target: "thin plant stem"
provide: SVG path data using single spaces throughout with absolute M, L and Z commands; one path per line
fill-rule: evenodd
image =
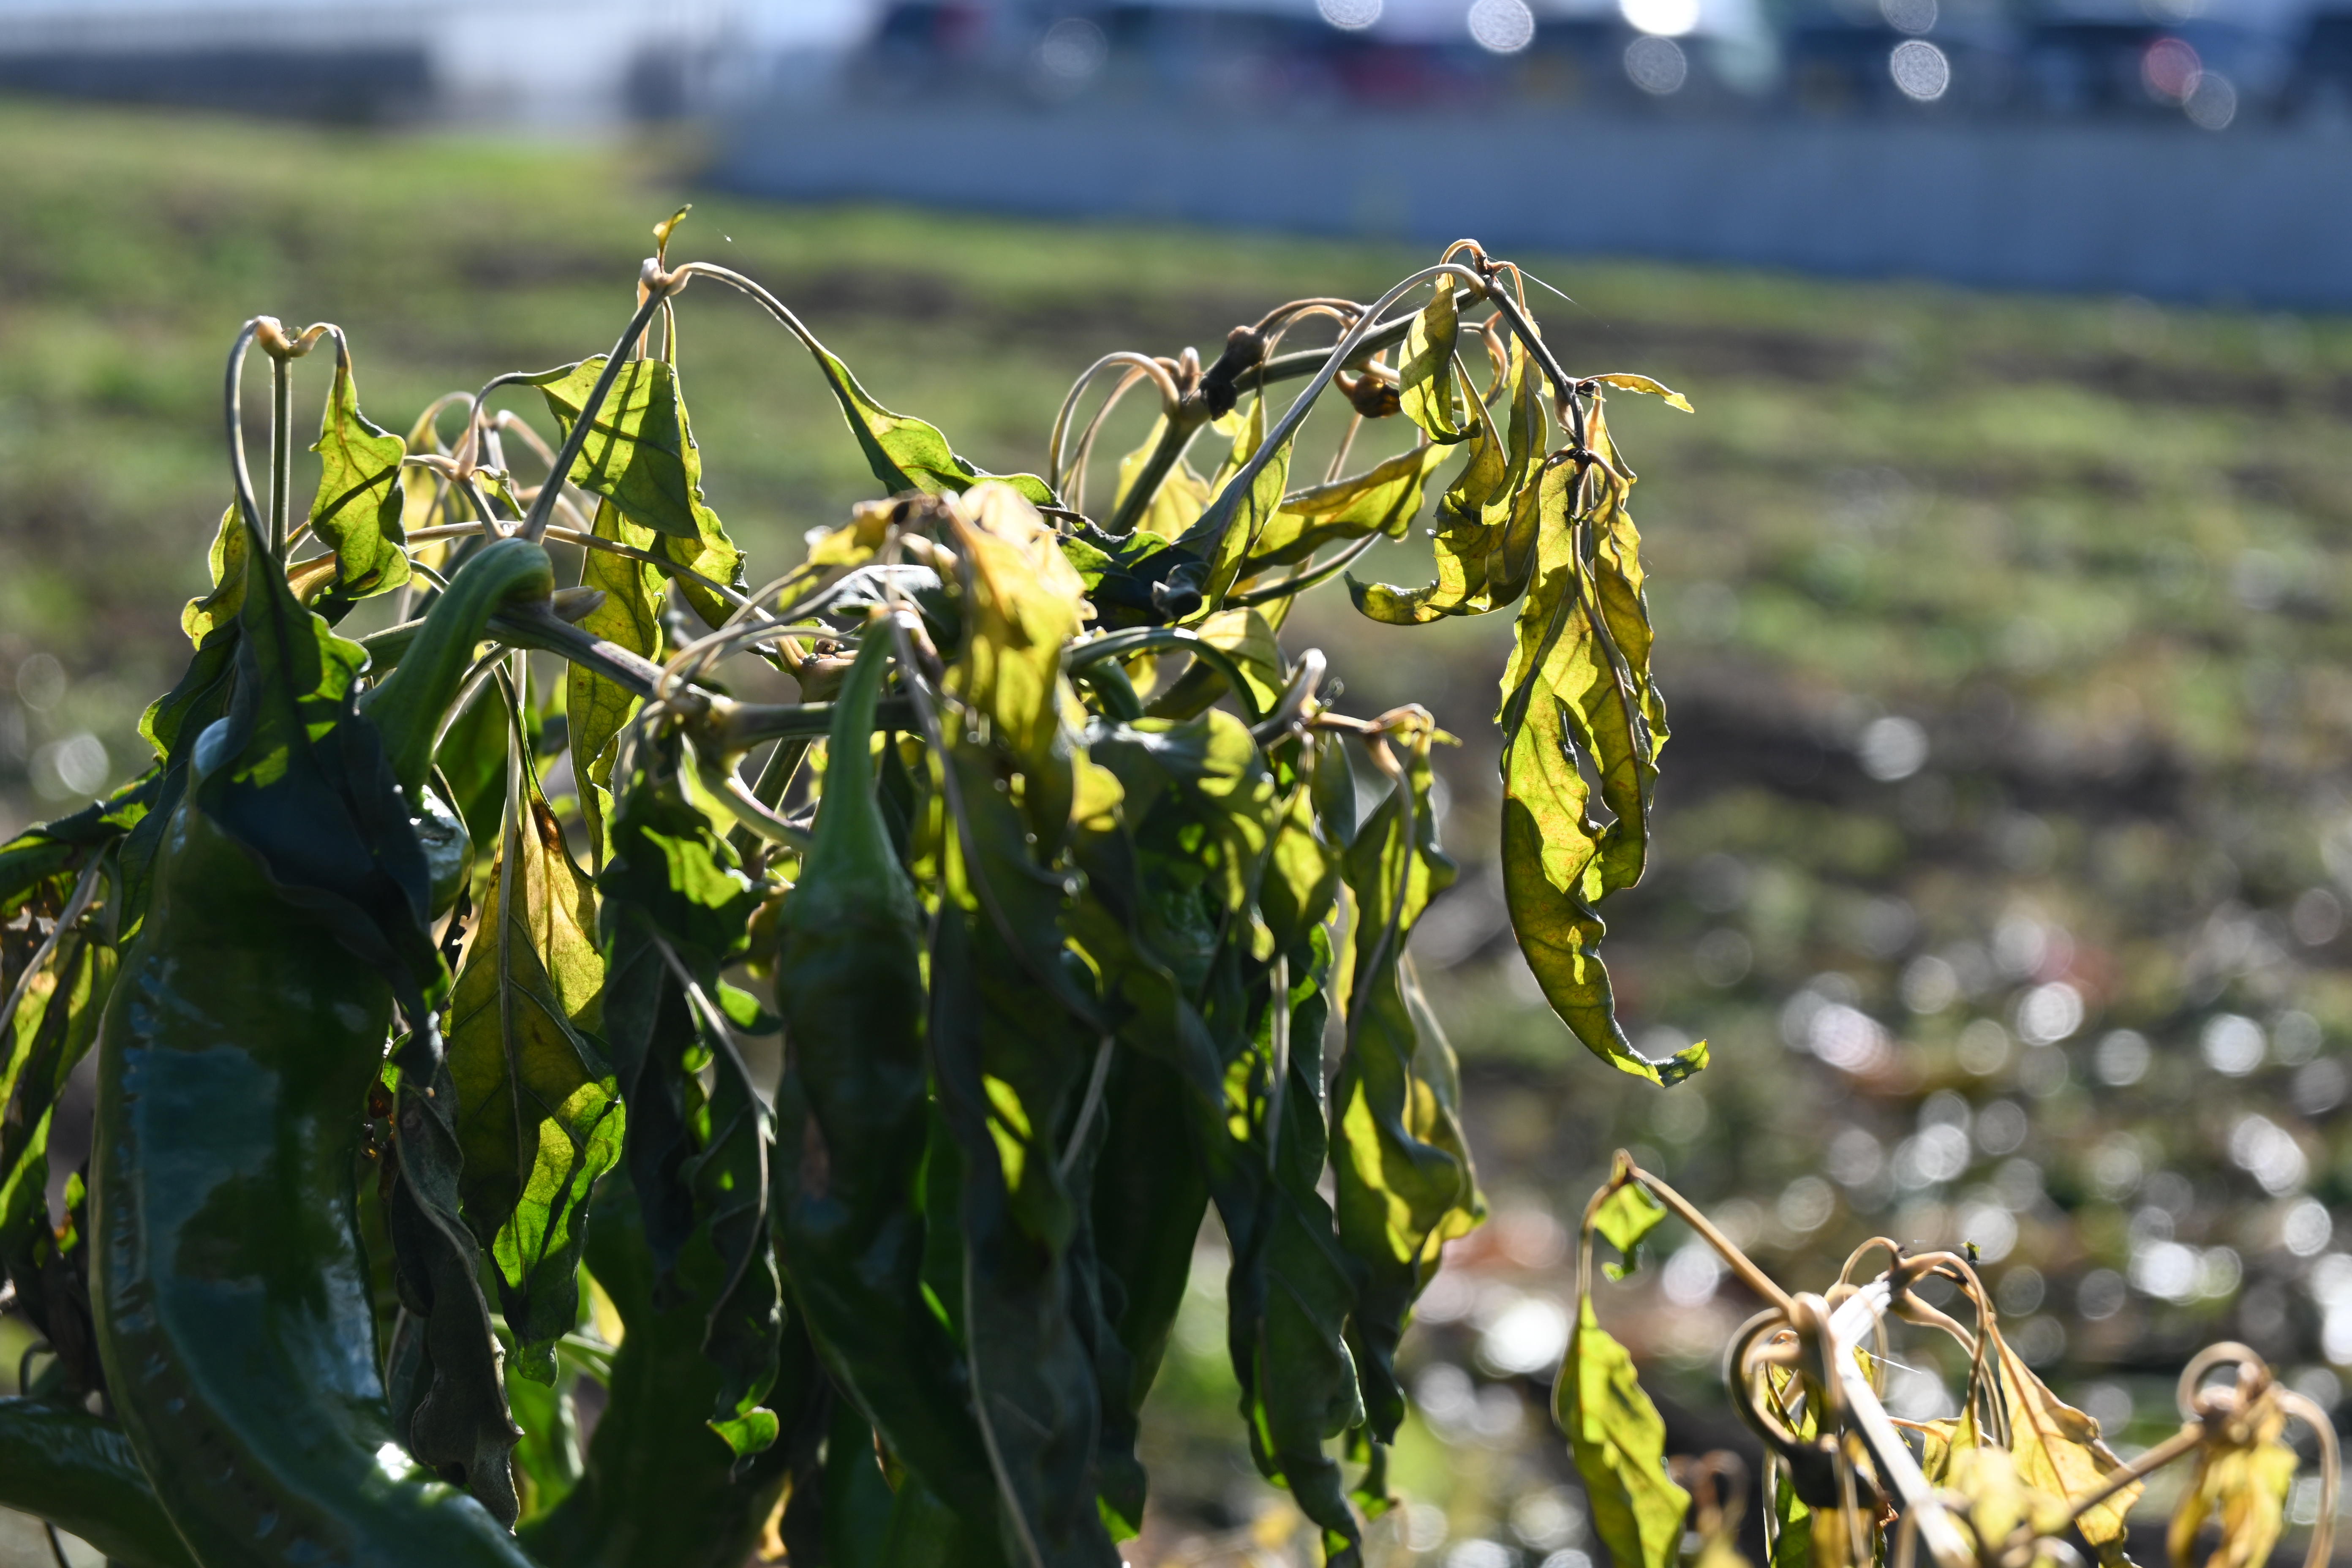
M 1373 531 L 1318 563 L 1310 563 L 1286 577 L 1226 598 L 1226 608 L 1246 607 L 1287 597 L 1330 578 L 1364 555 L 1385 536 Z
M 1206 405 L 1194 398 L 1186 402 L 1166 418 L 1160 437 L 1103 528 L 1105 531 L 1120 537 L 1131 533 L 1201 428 L 1212 422 Z
M 2193 1451 L 2204 1440 L 2205 1429 L 2201 1420 L 2186 1423 L 2178 1433 L 2103 1477 L 2096 1485 L 2066 1500 L 2069 1517 L 2075 1520 L 2163 1467 Z
M 685 285 L 685 270 L 665 275 L 653 258 L 648 258 L 640 275 L 647 294 L 617 342 L 557 454 L 551 482 L 542 487 L 539 498 L 517 531 L 521 538 L 538 543 L 548 532 L 562 476 L 568 475 L 584 445 L 598 413 L 625 363 L 625 357 L 662 302 Z
M 273 376 L 271 481 L 268 549 L 273 560 L 283 562 L 286 552 L 291 483 L 291 365 L 288 357 L 271 355 Z

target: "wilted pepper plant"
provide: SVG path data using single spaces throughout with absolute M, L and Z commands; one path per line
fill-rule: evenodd
M 1078 378 L 1034 475 L 984 475 L 927 423 L 884 409 L 783 304 L 745 276 L 668 257 L 672 218 L 611 352 L 439 399 L 402 436 L 365 417 L 341 331 L 248 322 L 230 355 L 224 406 L 234 493 L 184 622 L 194 657 L 142 724 L 154 764 L 110 796 L 0 847 L 0 1249 L 16 1307 L 45 1337 L 19 1398 L 0 1403 L 0 1495 L 138 1568 L 313 1563 L 696 1564 L 1112 1564 L 1147 1505 L 1137 1431 L 1211 1206 L 1229 1240 L 1228 1335 L 1249 1447 L 1347 1564 L 1389 1500 L 1382 1459 L 1407 1405 L 1393 1362 L 1416 1296 L 1483 1209 L 1457 1116 L 1455 1066 L 1409 957 L 1414 922 L 1454 875 L 1438 840 L 1426 710 L 1349 713 L 1324 655 L 1280 640 L 1295 598 L 1412 526 L 1434 486 L 1435 579 L 1412 588 L 1347 581 L 1362 613 L 1399 626 L 1517 606 L 1502 690 L 1505 890 L 1528 963 L 1575 1036 L 1622 1069 L 1669 1085 L 1705 1064 L 1705 1046 L 1654 1063 L 1628 1046 L 1598 955 L 1603 901 L 1641 877 L 1665 712 L 1651 679 L 1643 573 L 1605 393 L 1674 394 L 1642 376 L 1570 374 L 1536 328 L 1517 268 L 1464 241 L 1374 301 L 1297 300 L 1233 332 L 1218 359 L 1112 353 Z M 679 295 L 698 278 L 745 295 L 805 348 L 838 400 L 879 492 L 761 586 L 706 499 L 677 365 Z M 332 344 L 309 511 L 291 496 L 295 363 Z M 54 1182 L 48 1149 L 68 1078 L 96 1051 L 92 1158 Z M 1159 397 L 1159 423 L 1108 484 L 1088 483 L 1108 411 L 1139 388 Z M 271 372 L 269 466 L 249 475 L 240 394 L 255 347 Z M 1327 472 L 1294 472 L 1302 425 L 1326 408 L 1340 426 Z M 757 703 L 728 689 L 745 659 L 790 676 L 801 700 Z M 754 1083 L 741 1042 L 782 1031 L 781 1079 Z M 390 625 L 354 640 L 336 630 L 360 602 L 392 595 Z M 1364 429 L 1411 439 L 1351 468 Z
M 2129 1563 L 2127 1517 L 2149 1476 L 2193 1456 L 2165 1542 L 2173 1568 L 2192 1568 L 2201 1531 L 2211 1523 L 2219 1539 L 2205 1568 L 2260 1568 L 2281 1542 L 2301 1458 L 2286 1439 L 2291 1423 L 2305 1428 L 2316 1451 L 2319 1489 L 2305 1568 L 2330 1562 L 2341 1477 L 2333 1420 L 2319 1404 L 2278 1382 L 2255 1351 L 2232 1342 L 2211 1344 L 2191 1358 L 2178 1377 L 2179 1432 L 2127 1459 L 2106 1445 L 2097 1421 L 2056 1395 L 2003 1337 L 1992 1298 L 1974 1268 L 1974 1251 L 1914 1250 L 1887 1237 L 1864 1242 L 1825 1292 L 1786 1291 L 1685 1199 L 1621 1151 L 1611 1177 L 1587 1204 L 1580 1239 L 1577 1312 L 1556 1389 L 1555 1410 L 1588 1490 L 1595 1529 L 1620 1568 L 1671 1568 L 1683 1559 L 1686 1515 L 1703 1542 L 1696 1560 L 1710 1568 L 1739 1565 L 1737 1508 L 1726 1514 L 1703 1485 L 1696 1508 L 1664 1460 L 1664 1427 L 1624 1348 L 1600 1326 L 1593 1302 L 1594 1241 L 1606 1239 L 1622 1257 L 1604 1272 L 1622 1279 L 1636 1267 L 1644 1238 L 1671 1215 L 1684 1220 L 1765 1307 L 1732 1335 L 1723 1363 L 1731 1405 L 1759 1441 L 1765 1457 L 1762 1515 L 1770 1563 L 1814 1568 L 1914 1567 L 1923 1552 L 1936 1568 L 2084 1568 L 2077 1540 L 2106 1568 Z M 1908 1323 L 1957 1344 L 1968 1365 L 1957 1414 L 1923 1421 L 1895 1418 L 1882 1402 L 1888 1365 L 1900 1365 L 1889 1324 Z M 1856 1278 L 1871 1260 L 1884 1264 L 1874 1279 Z

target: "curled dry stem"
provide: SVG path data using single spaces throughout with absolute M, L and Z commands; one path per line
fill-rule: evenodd
M 1057 412 L 1048 441 L 1046 481 L 1056 494 L 1064 494 L 1064 450 L 1072 416 L 1086 391 L 1098 374 L 1116 365 L 1128 371 L 1096 417 L 1097 423 L 1135 382 L 1145 377 L 1155 382 L 1160 394 L 1162 416 L 1173 422 L 1185 395 L 1168 366 L 1150 356 L 1129 351 L 1116 351 L 1098 359 L 1076 379 Z M 1090 437 L 1095 426 L 1088 426 L 1087 434 Z
M 1285 449 L 1323 391 L 1361 345 L 1369 329 L 1381 312 L 1415 289 L 1443 277 L 1452 277 L 1467 289 L 1475 300 L 1489 293 L 1486 279 L 1473 270 L 1450 263 L 1443 263 L 1413 273 L 1384 293 L 1328 353 L 1308 384 L 1202 514 L 1195 528 L 1202 539 L 1201 553 L 1213 561 L 1217 557 L 1224 534 L 1230 530 L 1243 498 L 1250 494 L 1256 479 L 1276 453 Z

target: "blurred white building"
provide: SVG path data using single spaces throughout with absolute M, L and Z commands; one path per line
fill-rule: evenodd
M 780 68 L 850 46 L 871 22 L 866 0 L 0 0 L 0 87 L 374 119 L 428 115 L 569 128 L 709 105 L 766 88 Z

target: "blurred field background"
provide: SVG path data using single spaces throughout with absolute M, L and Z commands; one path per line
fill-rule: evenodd
M 1412 1506 L 1379 1527 L 1384 1563 L 1590 1568 L 1583 1509 L 1544 1405 L 1567 1324 L 1576 1216 L 1619 1145 L 1679 1185 L 1786 1281 L 1819 1289 L 1864 1237 L 1979 1245 L 2017 1343 L 2127 1446 L 2169 1430 L 2171 1373 L 2197 1344 L 2248 1341 L 2333 1408 L 2352 1360 L 2352 1142 L 2340 1110 L 2352 1081 L 2352 669 L 2340 621 L 2352 533 L 2352 324 L 1524 257 L 1577 303 L 1540 297 L 1547 336 L 1578 371 L 1642 370 L 1689 394 L 1696 416 L 1629 397 L 1611 405 L 1651 553 L 1660 675 L 1674 711 L 1649 880 L 1614 906 L 1609 952 L 1627 1026 L 1653 1049 L 1707 1037 L 1715 1066 L 1662 1095 L 1590 1060 L 1531 992 L 1505 928 L 1494 869 L 1494 703 L 1508 627 L 1496 617 L 1401 632 L 1359 621 L 1334 584 L 1294 618 L 1292 642 L 1327 647 L 1356 712 L 1421 699 L 1465 743 L 1444 755 L 1447 843 L 1464 869 L 1417 939 L 1420 964 L 1457 1049 L 1492 1219 L 1453 1250 L 1406 1348 L 1419 1405 L 1395 1472 Z M 673 255 L 716 258 L 765 280 L 892 406 L 932 420 L 985 468 L 1034 468 L 1067 380 L 1104 351 L 1208 346 L 1282 298 L 1374 292 L 1425 258 L 1385 247 L 751 204 L 695 190 L 695 145 L 656 136 L 582 152 L 426 133 L 395 137 L 0 100 L 0 830 L 60 813 L 142 765 L 136 719 L 185 658 L 176 621 L 228 490 L 219 434 L 219 363 L 237 324 L 257 311 L 349 329 L 365 408 L 396 428 L 441 392 L 603 352 L 625 318 L 650 223 L 694 199 Z M 871 479 L 805 356 L 740 301 L 698 289 L 683 301 L 683 374 L 715 505 L 761 572 L 871 490 Z M 1148 1433 L 1160 1511 L 1139 1561 L 1278 1555 L 1293 1521 L 1248 1468 L 1224 1368 L 1213 1237 Z M 1603 1319 L 1648 1362 L 1678 1448 L 1736 1445 L 1715 1361 L 1752 1302 L 1668 1228 L 1653 1268 L 1604 1291 Z M 1918 1343 L 1898 1349 L 1897 1412 L 1944 1414 L 1949 1381 Z M 1420 581 L 1425 550 L 1376 552 L 1359 574 Z

